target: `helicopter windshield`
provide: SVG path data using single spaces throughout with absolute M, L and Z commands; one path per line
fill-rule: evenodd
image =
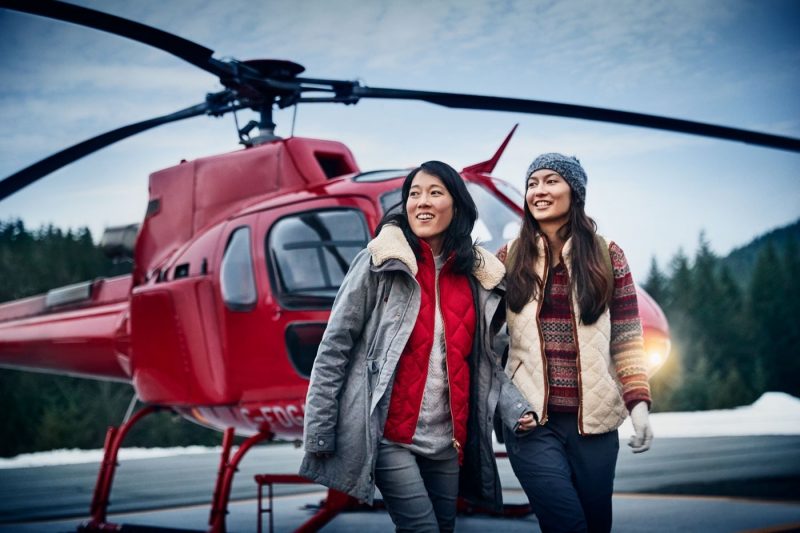
M 483 187 L 475 183 L 467 182 L 467 187 L 477 207 L 479 216 L 472 231 L 472 238 L 479 244 L 491 252 L 495 252 L 507 242 L 517 236 L 521 223 L 520 217 L 493 194 Z
M 493 253 L 518 234 L 521 222 L 519 216 L 493 194 L 479 184 L 467 182 L 467 188 L 476 205 L 479 215 L 472 231 L 472 238 L 479 244 Z M 400 209 L 401 195 L 401 189 L 396 189 L 383 195 L 380 199 L 384 212 L 393 212 Z M 505 183 L 497 181 L 496 183 L 502 183 L 510 188 L 509 195 L 514 200 L 521 195 Z

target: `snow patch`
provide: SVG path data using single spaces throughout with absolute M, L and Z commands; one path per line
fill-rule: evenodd
M 650 418 L 655 438 L 763 435 L 800 435 L 800 399 L 784 393 L 770 392 L 764 394 L 753 404 L 732 409 L 689 412 L 653 413 Z M 87 463 L 99 463 L 103 456 L 103 450 L 92 450 L 64 449 L 24 454 L 8 459 L 0 459 L 0 469 Z M 119 453 L 119 460 L 165 457 L 179 455 L 209 453 L 220 454 L 221 447 L 190 446 L 170 448 L 122 448 Z M 619 429 L 620 438 L 626 440 L 634 432 L 629 418 Z M 499 444 L 495 443 L 497 450 L 504 450 Z
M 800 435 L 800 399 L 785 393 L 767 392 L 751 405 L 724 410 L 716 410 L 689 412 L 653 413 L 650 417 L 655 438 L 688 437 L 738 436 L 753 435 Z M 626 439 L 634 433 L 629 417 L 619 429 L 620 438 Z
M 23 468 L 37 466 L 47 466 L 86 463 L 100 463 L 103 458 L 103 449 L 90 450 L 76 449 L 60 449 L 50 451 L 21 454 L 12 458 L 0 459 L 0 468 Z M 118 455 L 120 461 L 136 459 L 165 457 L 177 455 L 185 455 L 205 453 L 217 453 L 221 452 L 221 447 L 190 446 L 188 447 L 158 448 L 121 448 Z

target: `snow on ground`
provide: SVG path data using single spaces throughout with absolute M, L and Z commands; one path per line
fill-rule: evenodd
M 763 435 L 800 435 L 800 399 L 784 393 L 767 392 L 753 404 L 732 409 L 690 412 L 653 413 L 650 418 L 655 438 Z M 74 449 L 24 454 L 8 459 L 0 459 L 0 468 L 17 468 L 95 462 L 101 462 L 103 450 L 78 450 Z M 178 448 L 122 448 L 119 453 L 119 460 L 203 453 L 220 453 L 220 447 L 191 446 Z M 629 418 L 620 429 L 620 438 L 625 440 L 634 433 Z
M 800 399 L 785 393 L 769 392 L 764 394 L 753 404 L 732 409 L 686 412 L 655 413 L 651 415 L 651 423 L 655 438 L 686 437 L 736 436 L 753 435 L 800 435 Z M 620 438 L 626 439 L 634 433 L 629 417 L 620 428 Z
M 0 468 L 23 468 L 35 466 L 46 466 L 85 463 L 100 463 L 103 458 L 103 449 L 90 450 L 76 449 L 60 449 L 44 452 L 26 453 L 10 458 L 0 459 Z M 118 455 L 120 461 L 135 459 L 164 457 L 176 455 L 184 455 L 206 453 L 221 453 L 221 447 L 191 446 L 187 447 L 159 448 L 121 448 Z

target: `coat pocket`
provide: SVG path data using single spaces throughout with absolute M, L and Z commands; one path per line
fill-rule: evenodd
M 367 383 L 370 399 L 377 383 L 378 378 L 380 373 L 380 363 L 378 359 L 374 358 L 370 358 L 365 361 L 366 369 Z

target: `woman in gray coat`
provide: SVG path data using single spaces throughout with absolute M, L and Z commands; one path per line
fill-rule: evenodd
M 305 456 L 299 474 L 371 504 L 376 484 L 398 531 L 453 531 L 455 521 L 457 495 L 496 510 L 502 505 L 501 489 L 493 452 L 491 434 L 493 417 L 497 408 L 506 426 L 514 430 L 530 407 L 507 378 L 491 348 L 492 321 L 502 298 L 503 267 L 494 255 L 472 243 L 471 232 L 477 216 L 476 207 L 457 171 L 442 162 L 430 161 L 413 170 L 403 183 L 400 213 L 385 217 L 374 240 L 355 258 L 337 296 L 312 371 L 305 408 Z

